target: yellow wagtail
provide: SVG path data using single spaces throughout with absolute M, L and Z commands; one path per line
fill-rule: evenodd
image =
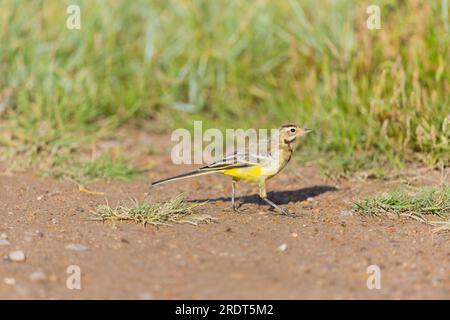
M 233 210 L 238 211 L 235 202 L 235 196 L 236 182 L 240 180 L 259 184 L 259 197 L 274 208 L 279 210 L 285 214 L 289 214 L 288 211 L 280 207 L 267 198 L 265 182 L 280 172 L 290 160 L 293 153 L 298 143 L 298 138 L 314 130 L 302 128 L 292 124 L 282 125 L 278 132 L 278 141 L 276 150 L 271 150 L 267 153 L 260 153 L 252 154 L 247 151 L 241 153 L 237 152 L 231 155 L 225 157 L 220 160 L 191 172 L 153 182 L 151 185 L 153 186 L 168 182 L 196 176 L 214 173 L 220 173 L 232 177 L 232 206 Z

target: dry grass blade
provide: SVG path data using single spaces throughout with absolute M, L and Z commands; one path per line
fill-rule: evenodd
M 450 231 L 450 219 L 446 220 L 448 221 L 430 221 L 429 223 L 434 226 L 436 226 L 436 228 L 432 230 L 436 233 L 438 232 L 445 231 Z
M 131 200 L 127 203 L 120 204 L 115 207 L 111 207 L 108 203 L 99 206 L 92 212 L 94 216 L 92 220 L 111 221 L 120 221 L 127 220 L 136 222 L 144 225 L 148 224 L 157 225 L 170 225 L 174 223 L 186 223 L 196 225 L 201 222 L 210 222 L 216 219 L 208 215 L 198 215 L 194 213 L 194 209 L 206 203 L 191 203 L 187 201 L 182 193 L 166 202 L 160 203 L 151 203 L 147 200 L 140 202 L 135 199 Z

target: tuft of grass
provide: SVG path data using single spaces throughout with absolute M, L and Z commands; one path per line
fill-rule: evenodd
M 206 215 L 198 215 L 194 214 L 195 209 L 206 203 L 191 203 L 185 200 L 184 193 L 173 198 L 166 202 L 160 203 L 150 203 L 147 199 L 141 202 L 135 199 L 130 200 L 129 202 L 112 207 L 108 204 L 100 205 L 92 212 L 94 216 L 93 219 L 103 221 L 132 221 L 144 225 L 148 224 L 155 225 L 170 225 L 176 223 L 186 223 L 196 225 L 201 222 L 210 222 L 216 218 Z
M 397 215 L 398 217 L 403 216 L 435 225 L 440 225 L 439 230 L 450 229 L 450 187 L 424 187 L 411 191 L 401 188 L 379 195 L 372 196 L 353 202 L 355 210 L 361 214 L 370 215 L 379 215 L 387 213 L 391 213 Z M 443 221 L 430 220 L 430 215 L 444 219 Z

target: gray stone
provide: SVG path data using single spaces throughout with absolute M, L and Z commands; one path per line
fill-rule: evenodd
M 81 244 L 67 244 L 65 247 L 65 249 L 69 251 L 73 251 L 80 252 L 89 250 L 89 246 Z

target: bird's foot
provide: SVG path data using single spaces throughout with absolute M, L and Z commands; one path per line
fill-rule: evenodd
M 289 217 L 293 218 L 297 218 L 302 216 L 302 214 L 293 212 L 290 212 L 286 215 Z
M 283 215 L 294 218 L 296 217 L 300 217 L 302 215 L 297 213 L 291 212 L 288 210 L 284 208 L 279 207 L 277 208 L 280 212 L 279 215 Z
M 243 203 L 238 203 L 237 205 L 236 203 L 232 205 L 232 208 L 234 212 L 238 213 L 242 213 L 243 210 L 241 209 L 240 208 L 242 204 Z

